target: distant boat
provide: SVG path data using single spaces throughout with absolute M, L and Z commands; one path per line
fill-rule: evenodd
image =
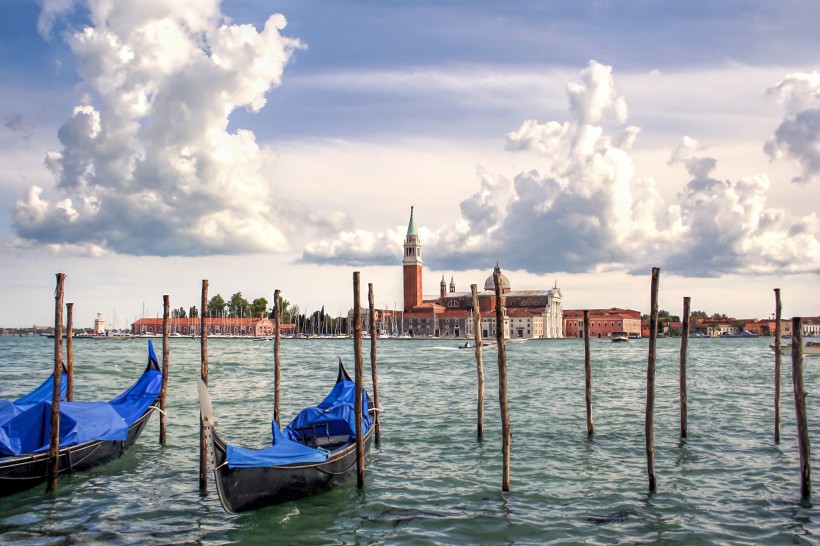
M 471 343 L 467 341 L 462 345 L 457 346 L 460 349 L 472 349 L 476 348 L 475 343 Z M 490 342 L 483 340 L 482 343 L 482 347 L 492 347 L 496 346 L 496 341 Z
M 755 333 L 744 330 L 741 331 L 736 333 L 732 333 L 726 332 L 720 335 L 721 338 L 755 338 L 760 336 Z
M 629 337 L 627 332 L 612 332 L 611 336 L 611 341 L 614 343 L 621 343 L 629 341 Z
M 805 343 L 803 347 L 803 356 L 820 356 L 820 342 L 814 342 L 810 341 Z M 789 342 L 789 344 L 781 344 L 781 354 L 791 355 L 792 346 Z M 769 347 L 773 350 L 775 349 L 775 345 L 770 343 Z

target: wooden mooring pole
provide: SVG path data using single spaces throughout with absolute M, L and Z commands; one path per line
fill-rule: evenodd
M 656 353 L 658 322 L 658 293 L 660 269 L 653 266 L 651 277 L 651 297 L 650 330 L 647 371 L 647 391 L 645 421 L 645 432 L 647 465 L 649 488 L 650 492 L 655 492 L 657 487 L 656 482 L 654 444 L 654 413 L 655 391 Z
M 374 291 L 372 283 L 368 283 L 369 321 L 369 328 L 371 341 L 370 346 L 371 375 L 373 387 L 374 420 L 373 421 L 375 440 L 376 446 L 379 446 L 380 442 L 379 402 L 377 364 L 377 340 L 374 299 Z
M 166 445 L 166 403 L 169 363 L 169 331 L 170 301 L 170 296 L 166 293 L 163 297 L 163 336 L 162 359 L 162 384 L 160 394 L 160 422 L 159 441 L 161 445 Z
M 484 415 L 484 385 L 485 381 L 483 365 L 483 357 L 482 353 L 483 349 L 481 313 L 476 284 L 471 284 L 473 308 L 474 336 L 476 365 L 477 369 L 477 442 L 483 441 Z
M 782 364 L 781 321 L 782 305 L 780 291 L 779 287 L 774 289 L 775 297 L 775 305 L 776 309 L 775 316 L 776 323 L 775 328 L 775 339 L 774 343 L 775 349 L 775 374 L 774 381 L 775 385 L 774 402 L 774 444 L 780 444 L 780 423 L 781 419 L 780 415 L 781 407 L 781 388 Z
M 687 378 L 686 374 L 688 343 L 690 332 L 690 297 L 683 297 L 683 320 L 681 336 L 680 361 L 680 377 L 679 381 L 680 389 L 680 438 L 687 438 L 688 429 L 687 416 L 688 409 L 687 384 Z
M 275 289 L 274 294 L 273 310 L 274 318 L 274 393 L 275 397 L 274 404 L 274 418 L 278 428 L 280 425 L 280 411 L 281 377 L 280 352 L 280 344 L 281 322 L 280 317 L 281 313 L 280 306 L 280 289 Z
M 47 492 L 55 491 L 59 470 L 60 415 L 61 381 L 63 369 L 62 352 L 63 318 L 64 284 L 65 273 L 56 273 L 57 283 L 55 297 L 55 326 L 53 390 L 50 423 L 49 465 L 48 469 Z
M 502 491 L 510 491 L 511 430 L 509 406 L 507 392 L 507 371 L 504 329 L 505 324 L 504 315 L 504 303 L 501 282 L 501 273 L 497 268 L 494 274 L 496 304 L 496 334 L 498 358 L 499 380 L 499 400 L 501 417 L 502 437 Z
M 589 318 L 589 310 L 583 310 L 583 330 L 585 354 L 585 389 L 586 411 L 586 416 L 588 437 L 593 437 L 594 431 L 592 409 L 592 388 L 591 377 L 592 373 L 591 366 L 590 341 L 589 336 L 590 329 Z
M 802 333 L 802 321 L 800 317 L 792 317 L 792 374 L 794 390 L 795 410 L 799 452 L 801 472 L 801 499 L 807 501 L 811 496 L 811 465 L 809 431 L 807 421 L 806 394 L 803 377 L 803 359 L 802 348 L 803 344 Z
M 208 361 L 207 338 L 207 322 L 206 318 L 208 298 L 208 280 L 203 278 L 202 285 L 200 317 L 200 335 L 201 357 L 201 379 L 207 386 L 208 380 Z M 207 448 L 204 423 L 200 412 L 200 444 L 199 487 L 201 492 L 207 492 Z
M 66 303 L 67 326 L 66 327 L 66 351 L 67 373 L 67 386 L 66 401 L 73 402 L 73 393 L 74 389 L 73 378 L 74 367 L 73 354 L 73 303 Z
M 353 272 L 354 307 L 354 349 L 355 371 L 354 411 L 356 422 L 356 446 L 357 486 L 361 490 L 364 486 L 364 448 L 362 418 L 362 380 L 363 372 L 361 311 L 360 290 L 360 272 Z

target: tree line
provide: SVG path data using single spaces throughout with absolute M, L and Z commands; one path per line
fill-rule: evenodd
M 273 309 L 266 298 L 262 297 L 257 298 L 250 302 L 240 292 L 236 292 L 227 302 L 219 293 L 208 300 L 205 317 L 220 318 L 273 318 Z M 324 307 L 308 315 L 302 312 L 299 306 L 291 303 L 285 298 L 280 297 L 280 319 L 282 323 L 295 324 L 298 332 L 329 333 L 338 332 L 345 333 L 346 316 L 333 317 L 325 313 Z M 200 309 L 195 305 L 190 307 L 187 311 L 182 307 L 171 310 L 171 318 L 200 318 Z

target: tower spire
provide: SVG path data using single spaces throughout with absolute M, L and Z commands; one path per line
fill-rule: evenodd
M 410 311 L 416 306 L 422 304 L 422 263 L 421 246 L 414 220 L 414 207 L 411 206 L 411 213 L 408 225 L 407 235 L 404 242 L 404 254 L 402 262 L 403 266 L 403 279 L 404 307 L 405 311 Z

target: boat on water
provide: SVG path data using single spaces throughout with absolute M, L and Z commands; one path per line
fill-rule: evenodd
M 356 449 L 355 385 L 347 373 L 340 359 L 336 382 L 330 392 L 319 404 L 305 408 L 283 430 L 272 420 L 272 444 L 260 450 L 230 445 L 216 432 L 211 400 L 205 383 L 199 379 L 200 411 L 205 432 L 209 470 L 213 470 L 218 496 L 225 511 L 229 513 L 243 512 L 311 496 L 332 489 L 356 471 L 357 454 Z M 362 394 L 362 407 L 367 408 L 362 417 L 363 438 L 366 456 L 370 448 L 372 433 L 370 414 L 374 411 L 364 388 Z
M 611 342 L 616 343 L 621 343 L 629 341 L 629 336 L 627 332 L 612 332 L 611 336 Z
M 162 384 L 162 374 L 152 345 L 149 341 L 147 366 L 141 376 L 124 392 L 107 402 L 60 402 L 60 441 L 58 455 L 58 475 L 71 474 L 99 466 L 119 457 L 136 442 L 156 406 Z M 10 410 L 3 412 L 9 418 L 0 418 L 0 496 L 5 496 L 32 488 L 47 481 L 49 469 L 49 452 L 51 396 L 40 393 L 32 403 L 19 404 L 21 399 L 14 401 Z M 47 381 L 24 399 L 43 389 Z
M 475 349 L 476 347 L 475 342 L 471 343 L 467 341 L 463 344 L 458 346 L 459 349 Z M 496 341 L 489 342 L 483 339 L 482 343 L 482 347 L 495 347 L 497 343 Z
M 805 356 L 820 356 L 820 342 L 807 341 L 804 345 L 802 349 L 802 354 Z M 791 354 L 792 347 L 791 342 L 787 344 L 781 344 L 781 354 Z M 770 343 L 769 347 L 773 350 L 775 350 L 775 345 Z
M 719 337 L 724 338 L 756 338 L 760 336 L 753 332 L 745 331 L 747 330 L 742 330 L 742 331 L 734 333 L 725 332 Z

